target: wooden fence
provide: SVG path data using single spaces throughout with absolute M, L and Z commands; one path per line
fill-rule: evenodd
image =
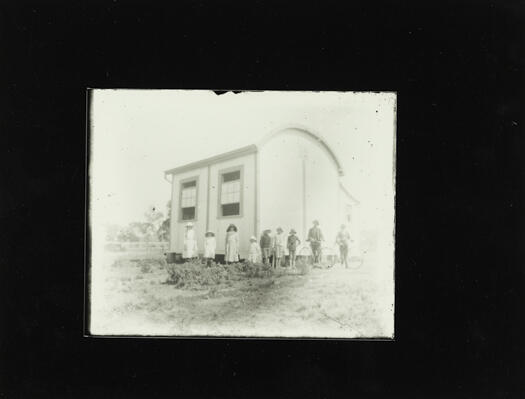
M 105 247 L 106 250 L 114 252 L 147 252 L 156 253 L 156 252 L 163 253 L 167 251 L 169 247 L 169 242 L 106 242 Z

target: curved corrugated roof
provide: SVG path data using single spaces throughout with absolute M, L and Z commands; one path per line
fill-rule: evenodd
M 165 171 L 165 174 L 175 174 L 180 173 L 197 168 L 202 167 L 221 161 L 238 157 L 244 155 L 256 152 L 262 146 L 277 135 L 285 132 L 286 131 L 293 130 L 305 135 L 319 144 L 327 153 L 333 161 L 340 176 L 344 176 L 344 172 L 342 166 L 334 152 L 323 138 L 319 134 L 304 126 L 296 124 L 280 127 L 272 131 L 256 143 L 242 147 L 194 162 L 187 164 Z
M 318 143 L 327 153 L 333 161 L 340 177 L 344 175 L 344 171 L 340 162 L 334 152 L 330 147 L 326 141 L 321 137 L 321 135 L 311 129 L 304 126 L 297 124 L 277 128 L 266 136 L 256 144 L 259 147 L 263 145 L 277 135 L 283 133 L 288 130 L 293 130 L 301 133 L 312 139 Z

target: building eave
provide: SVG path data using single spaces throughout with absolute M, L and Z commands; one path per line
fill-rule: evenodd
M 173 175 L 196 169 L 220 162 L 236 158 L 246 155 L 258 152 L 257 146 L 252 144 L 247 146 L 243 147 L 224 153 L 211 157 L 187 164 L 165 171 L 164 174 L 166 175 L 170 174 Z

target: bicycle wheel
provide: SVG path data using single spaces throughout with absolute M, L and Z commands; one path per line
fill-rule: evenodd
M 356 270 L 354 269 L 359 269 L 362 265 L 365 259 L 361 255 L 358 249 L 350 247 L 349 246 L 346 252 L 347 258 L 346 266 L 344 261 L 342 263 L 342 257 L 341 248 L 337 248 L 337 262 L 339 262 L 343 268 L 351 269 Z
M 304 246 L 297 251 L 297 257 L 299 257 L 306 262 L 309 262 L 311 258 L 312 254 L 312 252 L 310 248 L 306 246 Z
M 335 251 L 333 247 L 330 247 L 326 246 L 321 248 L 321 255 L 322 265 L 326 268 L 332 268 L 335 264 L 338 258 L 337 251 Z
M 312 253 L 309 247 L 304 247 L 297 250 L 297 255 L 295 267 L 295 270 L 297 270 L 298 274 L 303 275 L 308 274 L 311 270 L 311 265 Z

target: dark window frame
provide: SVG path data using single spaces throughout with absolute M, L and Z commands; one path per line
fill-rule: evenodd
M 194 222 L 198 220 L 198 211 L 199 189 L 199 176 L 194 176 L 179 180 L 179 192 L 178 215 L 178 222 Z M 192 182 L 195 181 L 195 192 L 196 190 L 195 199 L 195 205 L 194 218 L 190 219 L 183 219 L 182 194 L 184 188 L 190 188 L 188 187 L 184 187 L 184 183 Z
M 218 219 L 241 218 L 243 217 L 244 189 L 244 164 L 235 166 L 219 170 L 218 173 L 218 193 L 217 197 L 218 201 L 217 216 Z M 222 202 L 221 204 L 222 195 L 223 175 L 233 172 L 239 171 L 240 190 L 239 207 L 239 213 L 234 215 L 223 215 Z M 229 181 L 234 181 L 233 179 Z

